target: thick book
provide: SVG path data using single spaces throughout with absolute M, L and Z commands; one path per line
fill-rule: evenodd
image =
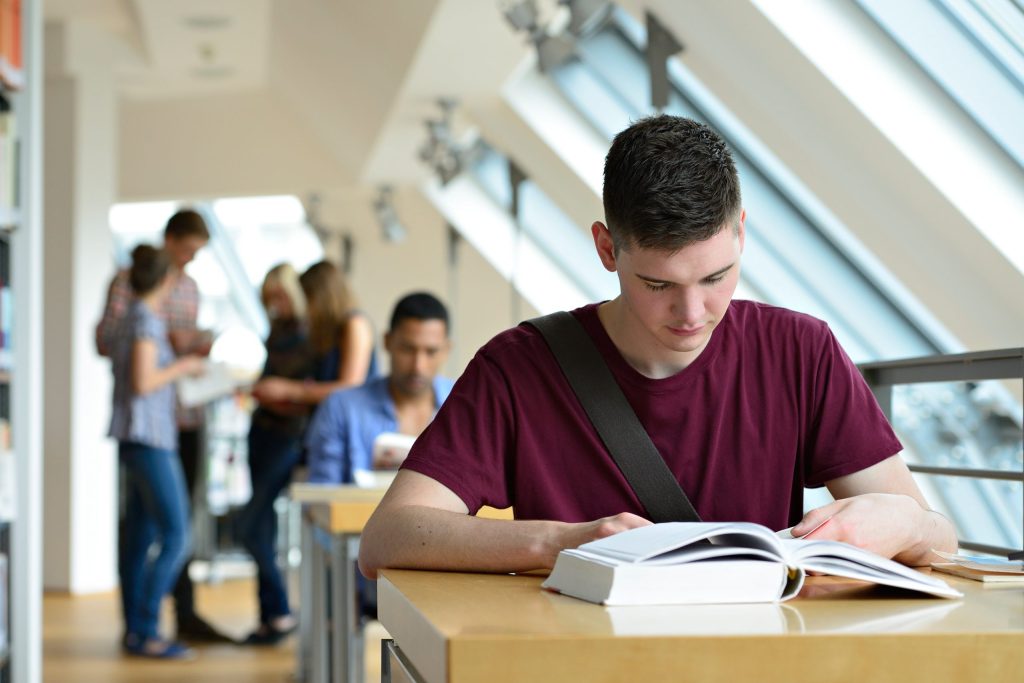
M 807 571 L 862 580 L 950 599 L 963 596 L 944 581 L 852 545 L 840 542 L 781 538 L 766 527 L 752 523 L 695 523 L 673 522 L 641 527 L 562 551 L 543 587 L 563 594 L 605 605 L 686 604 L 769 602 L 790 599 L 800 591 Z

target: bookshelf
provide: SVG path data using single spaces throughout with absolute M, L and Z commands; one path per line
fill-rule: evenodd
M 41 125 L 41 69 L 42 18 L 41 3 L 24 0 L 0 0 L 0 683 L 39 683 L 41 679 L 41 521 L 42 422 L 41 417 L 42 360 L 38 351 L 42 346 Z
M 21 20 L 18 0 L 0 0 L 0 682 L 7 683 L 12 680 L 12 662 L 10 640 L 12 582 L 10 569 L 14 555 L 12 527 L 18 522 L 15 497 L 17 461 L 11 447 L 10 411 L 11 369 L 11 252 L 10 235 L 20 227 L 21 219 L 18 177 L 20 166 L 17 126 L 19 112 L 15 110 L 17 91 L 24 85 L 21 67 Z

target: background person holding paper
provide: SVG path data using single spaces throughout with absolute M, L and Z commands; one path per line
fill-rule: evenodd
M 191 209 L 182 209 L 173 214 L 165 226 L 163 248 L 172 263 L 171 289 L 157 309 L 157 314 L 165 323 L 172 348 L 178 356 L 189 354 L 208 355 L 212 342 L 211 333 L 197 328 L 199 293 L 198 284 L 185 272 L 185 268 L 210 239 L 208 228 L 201 214 Z M 178 449 L 190 498 L 194 496 L 205 447 L 203 406 L 183 407 L 179 404 L 175 410 L 178 433 Z M 194 588 L 187 567 L 180 574 L 173 593 L 178 637 L 196 642 L 233 642 L 198 615 L 195 608 Z M 111 355 L 117 328 L 135 299 L 129 281 L 129 273 L 126 269 L 118 272 L 110 283 L 103 313 L 95 331 L 97 350 L 102 357 Z
M 615 299 L 571 311 L 600 354 L 669 469 L 705 521 L 753 521 L 777 530 L 793 525 L 797 536 L 830 517 L 812 537 L 845 541 L 910 565 L 928 564 L 932 549 L 953 550 L 957 540 L 950 522 L 930 509 L 898 453 L 902 448 L 865 383 L 824 322 L 793 311 L 749 301 L 734 301 L 746 228 L 738 175 L 729 149 L 711 128 L 685 117 L 659 116 L 640 120 L 615 137 L 606 159 L 603 197 L 606 219 L 591 226 L 596 250 L 604 268 L 617 274 L 621 292 Z M 648 523 L 644 508 L 598 436 L 545 341 L 533 326 L 523 325 L 495 336 L 472 360 L 435 420 L 419 439 L 361 537 L 360 568 L 370 578 L 384 567 L 510 572 L 552 566 L 560 550 Z M 826 485 L 837 501 L 803 516 L 803 488 Z M 483 506 L 514 507 L 516 521 L 478 519 L 471 514 Z
M 175 380 L 184 375 L 202 373 L 203 360 L 195 354 L 176 358 L 168 337 L 167 324 L 157 313 L 175 284 L 169 254 L 143 244 L 133 250 L 129 282 L 135 296 L 123 319 L 115 329 L 110 348 L 115 383 L 110 435 L 119 441 L 119 458 L 126 471 L 126 514 L 119 560 L 123 613 L 126 626 L 121 646 L 130 654 L 155 658 L 181 658 L 191 655 L 186 646 L 159 638 L 158 625 L 161 600 L 174 584 L 186 558 L 189 544 L 189 501 L 182 465 L 177 453 L 178 435 L 175 420 Z M 159 553 L 150 554 L 151 545 L 159 545 Z

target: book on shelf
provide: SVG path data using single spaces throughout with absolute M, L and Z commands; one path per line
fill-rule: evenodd
M 17 213 L 18 197 L 18 149 L 16 123 L 15 114 L 0 103 L 0 227 L 10 227 L 15 221 Z
M 15 89 L 22 87 L 24 82 L 24 72 L 22 66 L 21 13 L 21 0 L 0 0 L 0 86 Z
M 783 538 L 762 525 L 751 523 L 672 522 L 640 527 L 560 552 L 544 587 L 576 598 L 608 605 L 743 603 L 787 600 L 798 594 L 808 572 L 838 576 L 916 591 L 937 597 L 956 598 L 963 595 L 942 580 L 855 546 L 835 541 Z

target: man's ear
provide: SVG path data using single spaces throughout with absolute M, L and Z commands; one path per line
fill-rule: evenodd
M 596 249 L 602 264 L 609 272 L 616 272 L 616 268 L 615 247 L 609 230 L 601 221 L 595 221 L 592 225 L 592 233 Z
M 389 331 L 384 333 L 383 338 L 383 342 L 384 348 L 389 354 L 391 350 L 390 348 L 391 340 L 391 332 Z
M 737 234 L 739 241 L 740 253 L 742 253 L 744 247 L 745 235 L 745 223 L 746 213 L 744 208 L 739 217 Z

